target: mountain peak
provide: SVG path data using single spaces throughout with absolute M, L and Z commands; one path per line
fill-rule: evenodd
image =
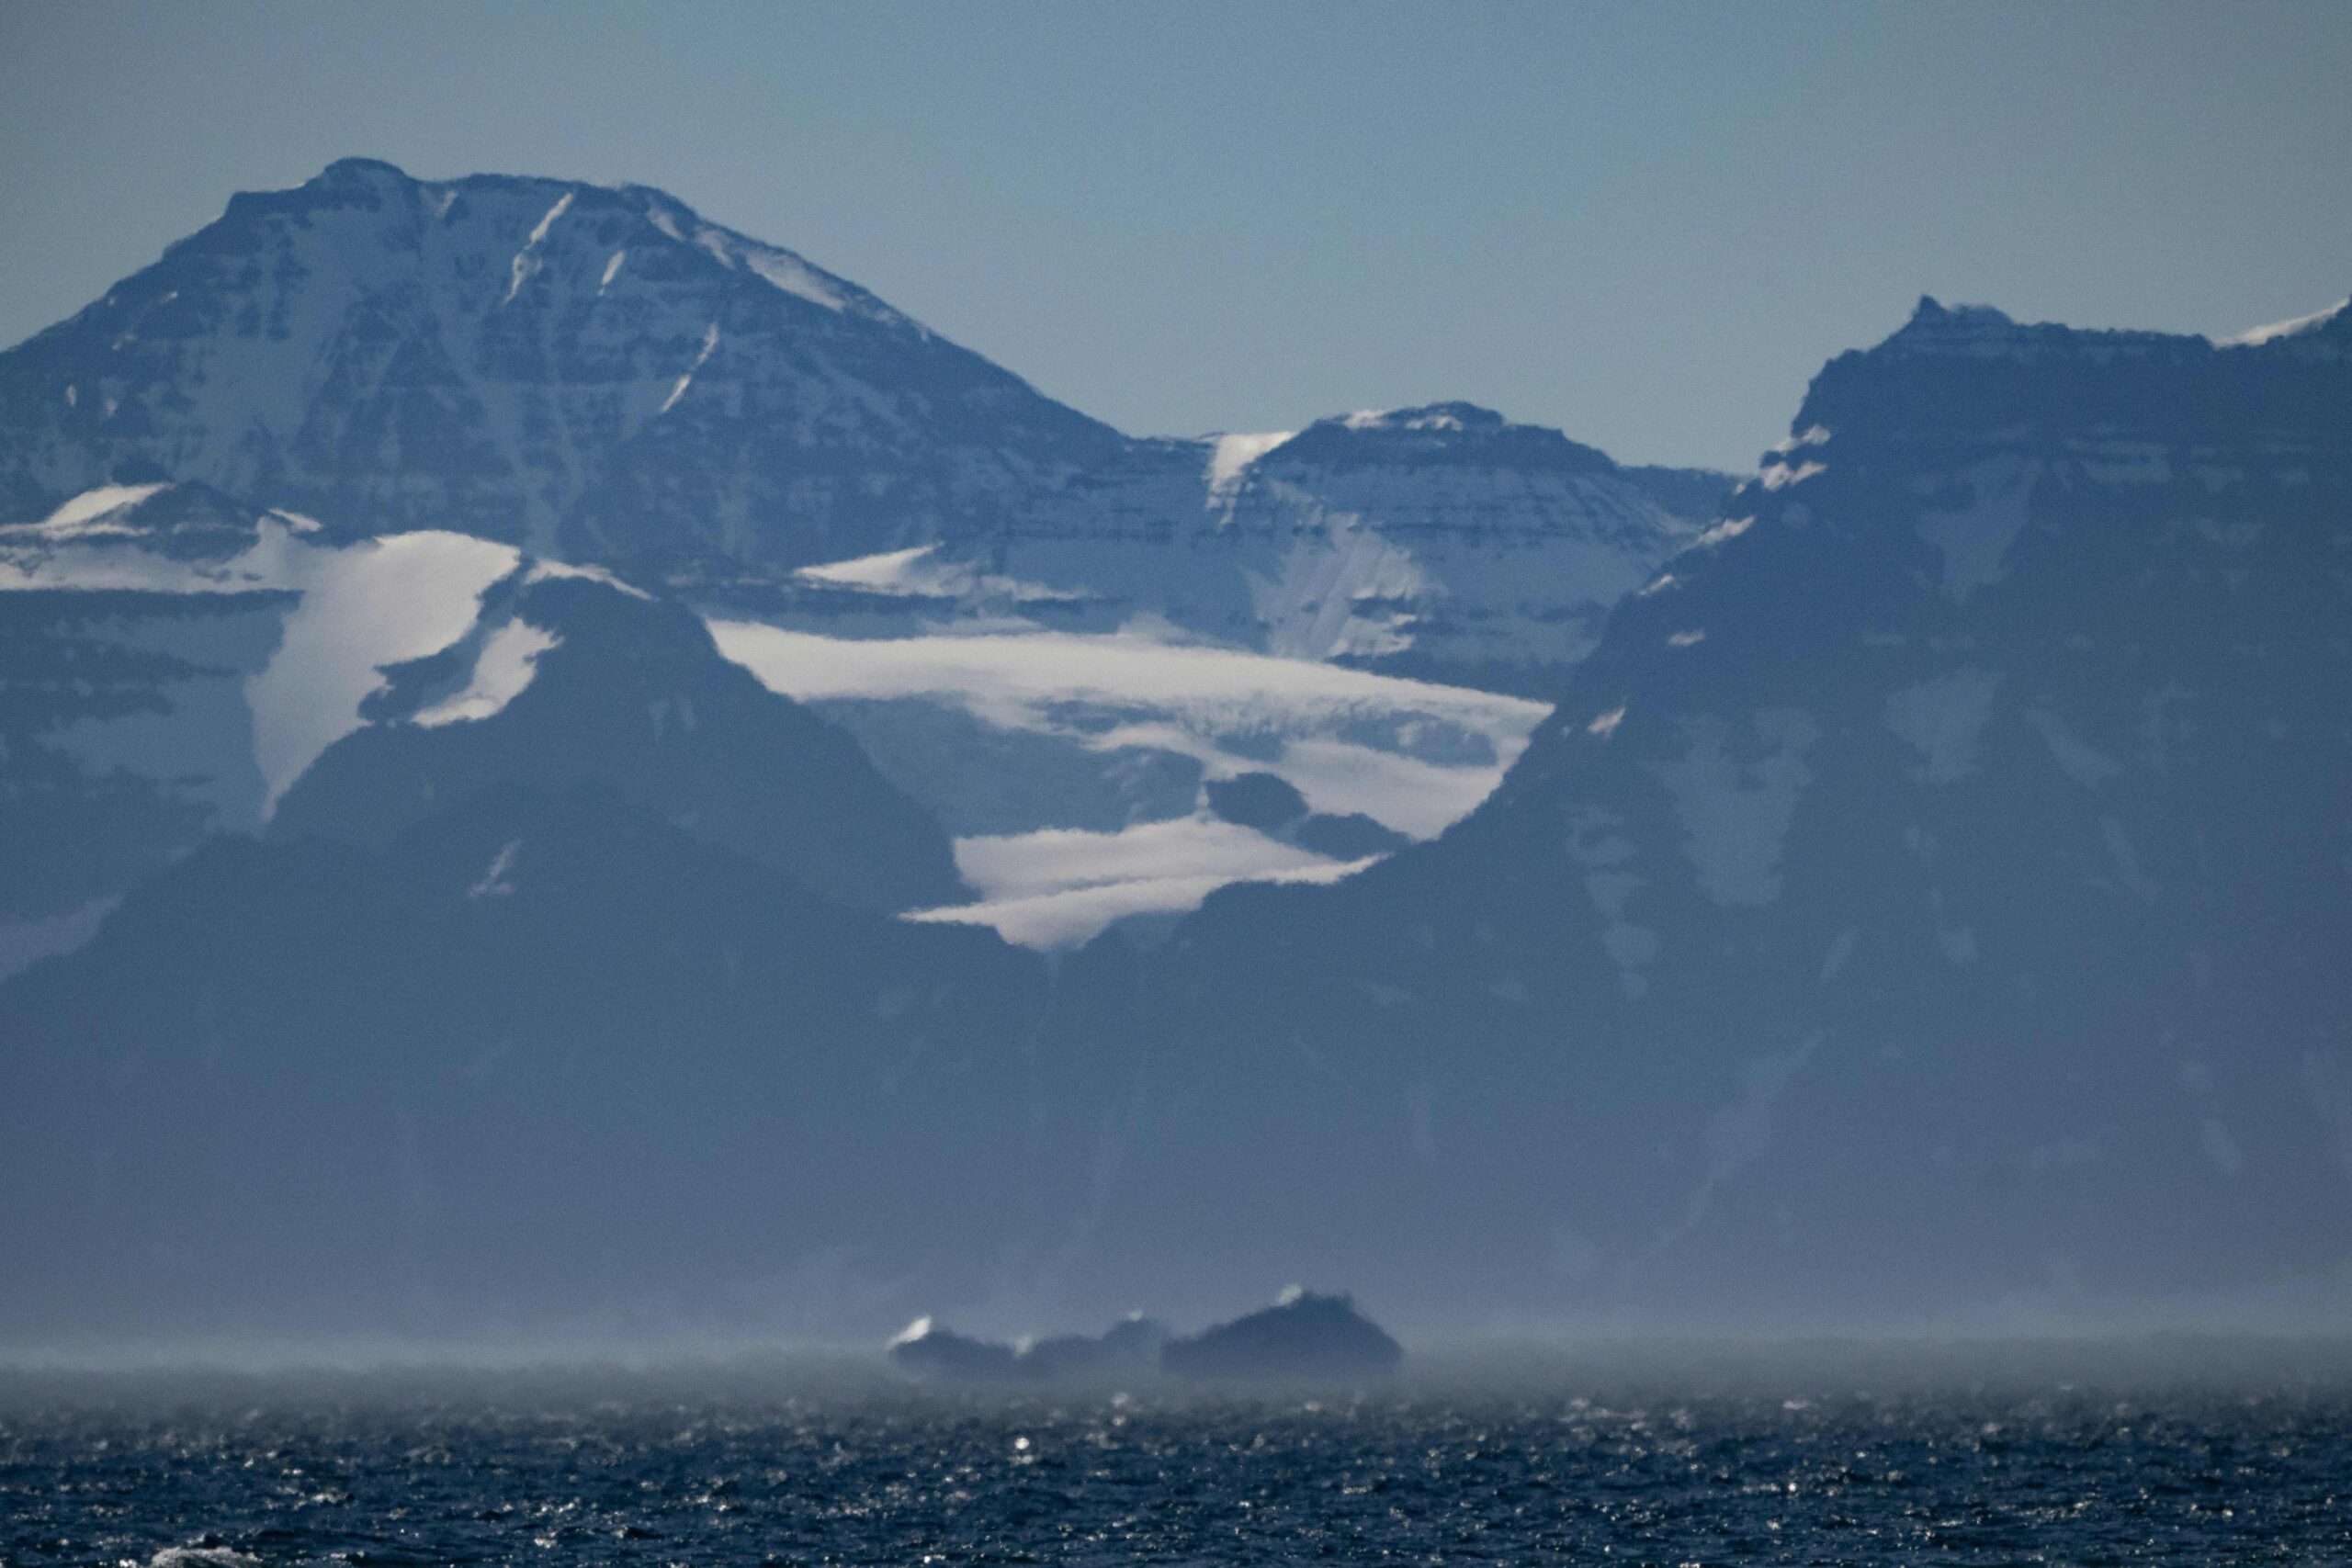
M 1396 430 L 1453 432 L 1474 430 L 1500 430 L 1510 423 L 1500 412 L 1467 401 L 1451 400 L 1413 407 L 1363 412 L 1345 416 L 1339 422 L 1351 430 Z
M 304 185 L 316 186 L 365 182 L 372 184 L 416 184 L 406 172 L 390 162 L 366 157 L 354 156 L 334 160 Z
M 339 159 L 298 187 L 234 195 L 222 216 L 77 315 L 0 356 L 0 520 L 39 519 L 134 463 L 156 479 L 198 479 L 263 508 L 290 508 L 352 535 L 447 526 L 579 559 L 715 555 L 788 566 L 865 555 L 992 526 L 1117 448 L 1120 437 L 796 254 L 717 224 L 653 187 L 504 175 L 421 180 L 382 159 Z
M 1517 423 L 1497 412 L 1467 401 L 1454 400 L 1381 411 L 1367 411 L 1319 420 L 1277 449 L 1279 461 L 1287 464 L 1383 465 L 1402 460 L 1555 470 L 1563 472 L 1612 472 L 1617 466 L 1605 453 L 1576 442 L 1551 427 Z
M 1947 306 L 1931 296 L 1922 295 L 1910 318 L 1888 341 L 1889 346 L 1898 343 L 1933 348 L 1944 348 L 2011 337 L 2021 330 L 2017 321 L 1993 306 L 1979 304 Z
M 1964 303 L 1948 307 L 1931 295 L 1922 294 L 1907 324 L 1967 321 L 1987 325 L 2016 325 L 2014 320 L 1996 308 L 1987 305 Z

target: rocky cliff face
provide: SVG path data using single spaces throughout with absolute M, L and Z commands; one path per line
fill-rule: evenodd
M 1475 1254 L 1498 1296 L 1855 1314 L 2195 1299 L 2312 1305 L 2352 1254 L 2352 1035 L 2341 967 L 2321 958 L 2352 935 L 2352 826 L 2341 784 L 2352 761 L 2352 315 L 2253 344 L 2029 326 L 1928 302 L 1884 345 L 1832 362 L 1805 399 L 1792 443 L 1727 505 L 1725 518 L 1624 605 L 1496 795 L 1442 839 L 1333 889 L 1229 890 L 1178 935 L 1170 1037 L 1221 1043 L 1225 1092 L 1194 1091 L 1244 1117 L 1194 1116 L 1165 1133 L 1193 1193 L 1281 1182 L 1294 1202 L 1261 1218 L 1269 1258 L 1331 1248 L 1359 1280 L 1451 1215 L 1482 1215 Z M 1358 1249 L 1335 1239 L 1367 1209 L 1384 1216 Z

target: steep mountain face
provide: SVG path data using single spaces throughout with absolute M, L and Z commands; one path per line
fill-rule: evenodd
M 0 1095 L 0 1250 L 12 1259 L 0 1320 L 11 1336 L 99 1336 L 122 1330 L 480 1329 L 489 1324 L 751 1325 L 839 1334 L 903 1315 L 944 1290 L 967 1300 L 1051 1263 L 1023 1243 L 1069 1223 L 1073 1160 L 1020 1113 L 1041 1089 L 1030 1041 L 1044 993 L 1042 963 L 982 933 L 910 924 L 840 908 L 750 860 L 695 840 L 599 785 L 548 790 L 503 784 L 422 815 L 379 852 L 313 838 L 216 838 L 132 893 L 87 948 L 22 974 L 0 994 L 6 1093 Z
M 788 566 L 844 558 L 989 526 L 1120 449 L 1121 438 L 796 255 L 716 226 L 656 190 L 498 176 L 421 182 L 385 164 L 350 159 L 293 190 L 236 196 L 224 215 L 73 319 L 0 355 L 0 516 L 39 518 L 69 498 L 113 479 L 190 479 L 355 534 L 448 529 L 577 559 L 718 555 Z
M 1332 889 L 1228 889 L 1177 934 L 1159 997 L 1165 1160 L 1114 1232 L 1161 1235 L 1186 1213 L 1219 1213 L 1229 1255 L 1412 1291 L 1417 1277 L 1531 1308 L 1898 1314 L 2224 1299 L 2289 1311 L 2335 1300 L 2352 1247 L 2352 985 L 2329 956 L 2352 938 L 2352 314 L 2248 344 L 2036 326 L 1928 302 L 1894 339 L 1827 367 L 1796 418 L 1797 437 L 1726 507 L 1726 519 L 1625 604 L 1498 792 L 1444 838 Z M 1285 1202 L 1244 1210 L 1235 1194 L 1280 1190 Z

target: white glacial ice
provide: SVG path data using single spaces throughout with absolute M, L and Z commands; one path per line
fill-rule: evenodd
M 2335 304 L 2310 314 L 2258 327 L 2233 335 L 2211 340 L 2216 346 L 2221 348 L 2256 346 L 2285 338 L 2301 335 L 2324 326 L 2352 306 L 2352 296 Z
M 1221 434 L 1212 438 L 1211 457 L 1207 473 L 1211 505 L 1227 498 L 1239 484 L 1252 463 L 1293 438 L 1295 431 L 1250 434 Z
M 1193 755 L 1212 778 L 1261 769 L 1286 777 L 1318 812 L 1366 814 L 1411 837 L 1433 836 L 1490 792 L 1548 709 L 1523 699 L 1237 649 L 1163 641 L 1136 630 L 1098 634 L 1041 632 L 845 640 L 752 622 L 711 621 L 718 647 L 773 690 L 800 701 L 924 699 L 961 710 L 995 730 L 1058 736 L 1092 752 L 1146 746 Z M 1476 758 L 1456 761 L 1413 754 L 1417 729 L 1446 729 L 1482 740 Z M 1250 750 L 1234 750 L 1237 735 L 1252 738 Z
M 983 896 L 978 903 L 916 912 L 905 918 L 926 922 L 987 925 L 1015 944 L 1051 951 L 1083 944 L 1118 919 L 1139 914 L 1180 914 L 1196 908 L 1211 891 L 1238 881 L 1331 882 L 1372 863 L 1372 860 L 1342 863 L 1296 848 L 1244 827 L 1203 816 L 1133 826 L 1114 833 L 1058 829 L 1012 836 L 963 839 L 955 847 L 959 874 Z
M 510 546 L 440 531 L 396 535 L 333 550 L 307 547 L 266 525 L 263 548 L 282 551 L 282 582 L 302 593 L 269 665 L 247 682 L 256 755 L 271 806 L 326 747 L 360 725 L 359 705 L 385 682 L 381 667 L 435 654 L 465 634 L 478 617 L 482 592 L 514 570 L 520 555 Z
M 555 634 L 519 619 L 503 624 L 484 640 L 468 687 L 413 715 L 413 722 L 427 728 L 492 717 L 530 684 L 538 657 L 560 644 Z

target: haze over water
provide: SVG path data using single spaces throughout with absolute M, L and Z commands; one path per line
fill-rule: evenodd
M 0 1560 L 15 1565 L 259 1563 L 1271 1563 L 1274 1561 L 1626 1561 L 1630 1563 L 2188 1563 L 2341 1561 L 2352 1543 L 2352 1355 L 2344 1345 L 2153 1337 L 2109 1342 L 1623 1342 L 1436 1348 L 1391 1386 L 1233 1396 L 1149 1386 L 1102 1394 L 940 1394 L 901 1385 L 869 1357 L 775 1357 L 658 1366 L 240 1373 L 16 1373 L 0 1387 Z
M 1457 1562 L 2111 1563 L 2338 1561 L 2352 1546 L 2352 1389 L 2342 1348 L 2182 1340 L 2094 1345 L 1590 1346 L 1536 1365 L 1442 1352 L 1393 1388 L 1235 1397 L 1154 1390 L 1072 1396 L 916 1393 L 865 1360 L 727 1362 L 647 1370 L 15 1377 L 0 1392 L 0 1559 L 12 1564 L 728 1563 Z

